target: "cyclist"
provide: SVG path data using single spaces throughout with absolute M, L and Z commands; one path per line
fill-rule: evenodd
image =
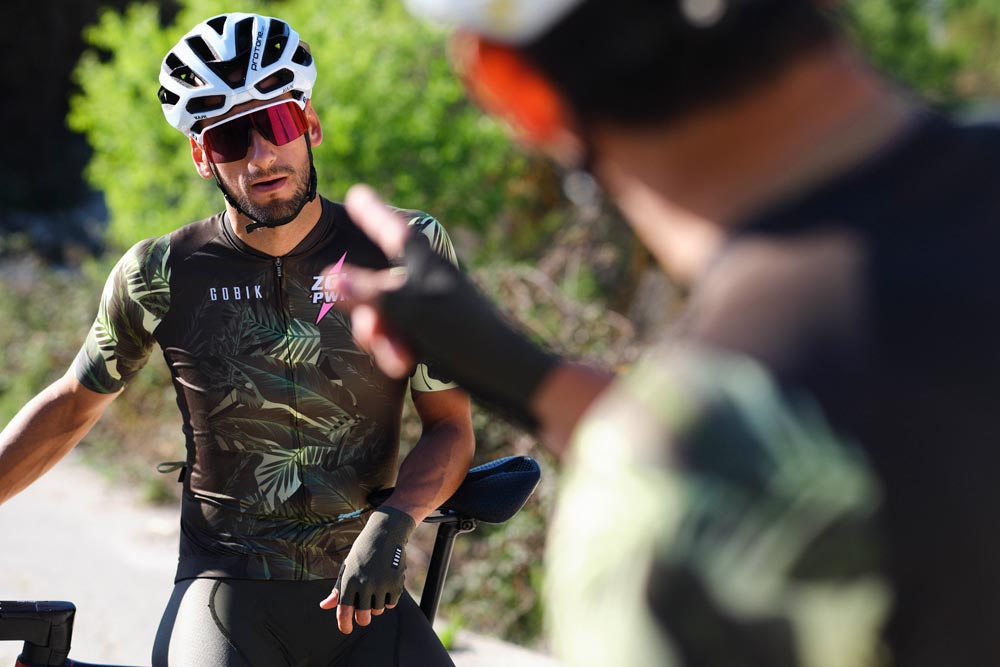
M 413 527 L 456 490 L 471 462 L 474 445 L 467 394 L 426 365 L 418 365 L 408 382 L 424 431 L 408 457 L 397 467 L 401 412 L 407 381 L 385 376 L 354 342 L 348 320 L 331 307 L 338 297 L 320 271 L 332 263 L 348 261 L 373 268 L 388 267 L 387 257 L 357 229 L 341 205 L 317 196 L 311 149 L 322 140 L 322 128 L 309 100 L 317 72 L 308 46 L 284 20 L 235 12 L 198 23 L 164 57 L 158 97 L 168 122 L 189 137 L 194 166 L 202 177 L 214 179 L 225 198 L 225 211 L 160 237 L 143 240 L 126 253 L 108 279 L 95 322 L 71 370 L 23 408 L 0 437 L 0 500 L 28 485 L 73 447 L 144 364 L 158 343 L 173 377 L 187 446 L 181 509 L 181 543 L 175 588 L 156 638 L 153 665 L 452 665 L 451 659 L 403 586 L 406 543 Z M 448 262 L 456 261 L 448 235 L 433 217 L 413 211 L 404 212 L 413 230 Z M 365 500 L 372 490 L 394 484 L 397 491 L 374 512 Z
M 994 125 L 959 125 L 931 111 L 871 70 L 822 10 L 825 3 L 802 0 L 406 0 L 416 14 L 458 24 L 453 54 L 473 97 L 510 124 L 522 141 L 594 176 L 665 270 L 691 285 L 691 305 L 677 336 L 620 378 L 548 355 L 508 327 L 458 273 L 425 251 L 365 185 L 347 193 L 351 217 L 390 255 L 405 252 L 407 276 L 351 269 L 338 280 L 364 327 L 355 330 L 389 373 L 400 374 L 419 352 L 437 359 L 462 385 L 536 428 L 557 452 L 572 438 L 558 512 L 549 542 L 547 611 L 555 650 L 571 665 L 983 665 L 1000 663 L 1000 538 L 992 526 L 1000 508 L 1000 448 L 1000 267 L 994 256 L 1000 244 L 1000 132 Z M 444 326 L 431 308 L 463 315 Z

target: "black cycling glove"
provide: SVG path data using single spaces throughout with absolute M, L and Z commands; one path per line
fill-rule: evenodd
M 380 309 L 387 320 L 404 338 L 423 362 L 440 370 L 476 397 L 506 413 L 533 430 L 538 424 L 527 408 L 531 398 L 541 381 L 558 361 L 557 357 L 533 343 L 509 324 L 493 306 L 457 268 L 432 250 L 426 237 L 416 233 L 407 240 L 403 254 L 408 277 L 402 287 L 383 296 Z
M 395 605 L 403 591 L 406 562 L 405 548 L 409 537 L 415 527 L 414 519 L 406 512 L 390 507 L 381 507 L 374 511 L 353 545 L 341 568 L 335 587 L 339 592 L 340 605 L 352 605 L 357 610 L 381 609 L 388 605 Z

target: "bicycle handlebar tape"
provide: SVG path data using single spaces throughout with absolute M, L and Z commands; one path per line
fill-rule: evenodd
M 480 400 L 506 414 L 531 430 L 535 430 L 539 424 L 528 408 L 532 397 L 544 378 L 558 362 L 558 357 L 535 344 L 511 325 L 460 270 L 432 250 L 426 237 L 416 233 L 407 240 L 404 255 L 407 278 L 401 289 L 386 293 L 382 298 L 382 311 L 387 320 L 409 343 L 422 361 L 440 370 Z
M 381 609 L 386 605 L 396 605 L 403 591 L 406 562 L 405 548 L 409 538 L 415 527 L 415 522 L 409 514 L 395 508 L 383 506 L 373 511 L 366 525 L 357 538 L 343 564 L 335 587 L 339 592 L 340 604 L 353 606 L 357 610 Z

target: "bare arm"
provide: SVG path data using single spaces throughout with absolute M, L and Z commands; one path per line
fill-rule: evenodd
M 401 465 L 395 491 L 385 504 L 409 513 L 417 525 L 453 494 L 463 480 L 471 464 L 475 447 L 468 396 L 460 388 L 434 392 L 412 392 L 413 403 L 423 424 L 423 434 Z
M 43 390 L 24 406 L 0 434 L 0 505 L 28 486 L 52 467 L 76 445 L 97 421 L 118 394 L 99 394 L 83 387 L 70 371 Z
M 401 466 L 394 493 L 383 505 L 407 513 L 416 525 L 452 495 L 464 479 L 472 460 L 475 445 L 468 397 L 460 388 L 434 392 L 412 392 L 414 404 L 423 424 L 423 433 Z M 383 608 L 379 605 L 371 609 L 356 609 L 350 604 L 340 604 L 340 592 L 336 585 L 330 595 L 319 604 L 323 609 L 337 608 L 338 628 L 345 634 L 352 632 L 354 621 L 366 627 L 373 617 L 383 614 Z M 386 604 L 384 608 L 392 608 L 395 604 Z

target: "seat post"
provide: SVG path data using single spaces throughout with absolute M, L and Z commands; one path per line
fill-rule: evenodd
M 451 515 L 441 520 L 437 532 L 433 550 L 420 600 L 420 608 L 429 622 L 433 624 L 437 612 L 444 583 L 448 573 L 455 539 L 458 535 L 475 530 L 478 526 L 477 520 L 456 515 Z

